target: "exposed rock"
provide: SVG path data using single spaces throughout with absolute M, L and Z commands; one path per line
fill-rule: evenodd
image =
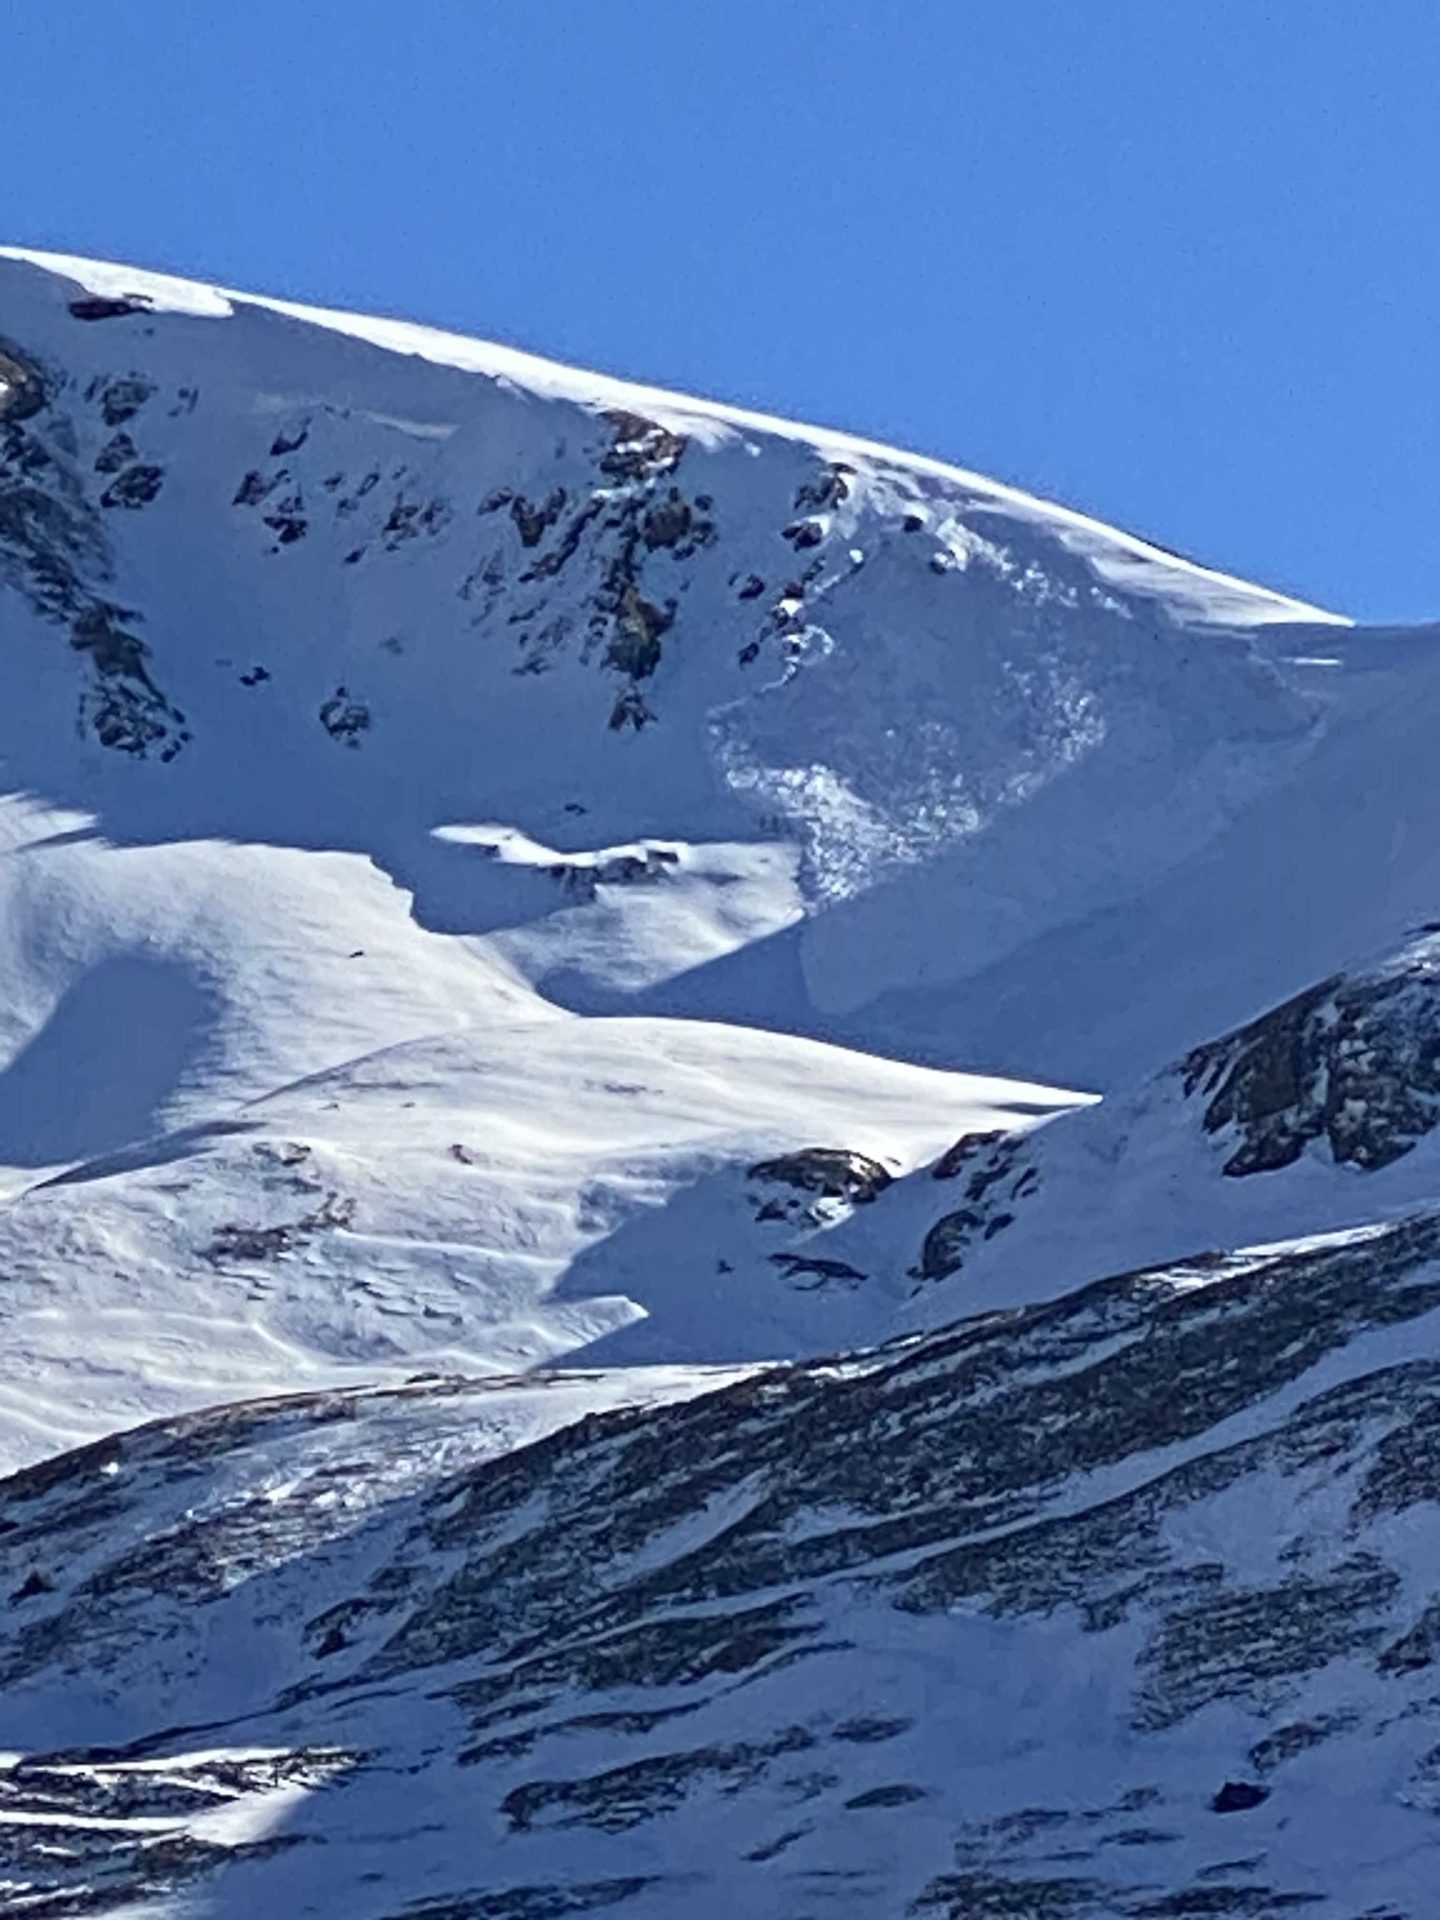
M 628 481 L 645 480 L 673 471 L 683 455 L 686 443 L 684 438 L 641 416 L 619 409 L 606 411 L 605 418 L 613 430 L 614 440 L 600 460 L 602 471 L 611 479 Z
M 152 680 L 148 666 L 150 647 L 120 623 L 125 611 L 99 602 L 78 613 L 71 630 L 71 647 L 91 660 L 97 679 L 96 686 L 81 699 L 81 725 L 92 730 L 101 745 L 145 759 L 153 749 L 164 762 L 172 759 L 191 738 L 184 715 L 169 702 Z
M 866 1275 L 858 1269 L 846 1262 L 826 1257 L 781 1252 L 769 1256 L 772 1264 L 780 1268 L 787 1278 L 796 1279 L 806 1275 L 813 1286 L 830 1283 L 859 1284 L 866 1280 Z
M 45 384 L 40 372 L 16 348 L 0 340 L 0 423 L 9 422 L 16 425 L 33 417 L 43 409 L 46 403 Z
M 850 480 L 854 478 L 854 469 L 842 462 L 831 462 L 825 467 L 817 478 L 801 482 L 793 498 L 796 512 L 826 512 L 841 504 L 850 496 Z
M 919 1276 L 928 1281 L 942 1279 L 960 1268 L 968 1248 L 986 1227 L 985 1216 L 973 1208 L 960 1208 L 942 1217 L 928 1231 L 921 1250 Z
M 94 381 L 86 392 L 86 400 L 97 403 L 106 426 L 114 429 L 131 421 L 154 395 L 157 389 L 154 381 L 139 372 Z
M 282 547 L 291 545 L 304 538 L 308 530 L 308 522 L 304 516 L 295 512 L 278 511 L 264 517 L 264 523 L 276 536 L 278 546 Z
M 314 1669 L 282 1696 L 287 1722 L 304 1710 L 358 1727 L 371 1702 L 394 1729 L 404 1688 L 446 1699 L 475 1729 L 463 1759 L 475 1807 L 510 1835 L 637 1836 L 661 1873 L 704 1831 L 715 1846 L 717 1795 L 733 1813 L 736 1853 L 807 1865 L 863 1814 L 922 1803 L 955 1833 L 955 1866 L 918 1884 L 893 1867 L 868 1903 L 875 1912 L 1084 1916 L 1287 1912 L 1304 1890 L 1274 1873 L 1216 1879 L 1205 1856 L 1161 1875 L 1157 1853 L 1213 1791 L 1213 1777 L 1163 1794 L 1145 1775 L 1150 1734 L 1188 1721 L 1187 1742 L 1164 1748 L 1171 1774 L 1192 1744 L 1202 1765 L 1216 1704 L 1274 1731 L 1257 1771 L 1306 1747 L 1304 1702 L 1345 1684 L 1373 1741 L 1423 1707 L 1426 1679 L 1378 1666 L 1404 1600 L 1385 1523 L 1362 1504 L 1379 1446 L 1440 1406 L 1440 1362 L 1403 1358 L 1337 1384 L 1333 1361 L 1368 1330 L 1422 1329 L 1440 1307 L 1440 1224 L 1429 1220 L 1258 1259 L 1206 1282 L 1162 1271 L 1117 1277 L 1055 1302 L 981 1318 L 845 1360 L 770 1370 L 677 1405 L 595 1415 L 515 1454 L 447 1469 L 443 1448 L 414 1442 L 431 1475 L 418 1499 L 391 1447 L 367 1437 L 367 1407 L 440 1407 L 481 1388 L 432 1382 L 384 1395 L 311 1395 L 168 1421 L 15 1476 L 0 1488 L 0 1577 L 12 1591 L 41 1555 L 67 1578 L 0 1621 L 0 1683 L 11 1700 L 45 1676 L 188 1671 L 229 1618 L 269 1617 L 282 1673 L 307 1649 Z M 1035 1701 L 1076 1662 L 1107 1676 L 1093 1711 L 1120 1710 L 1113 1748 L 1138 1774 L 1120 1795 L 970 1816 L 922 1742 L 902 1746 L 907 1720 L 842 1708 L 888 1651 L 926 1672 L 941 1644 L 1002 1621 L 1001 1647 L 1029 1645 Z M 1289 1488 L 1272 1582 L 1256 1577 L 1254 1538 L 1231 1519 L 1247 1488 Z M 197 1507 L 197 1476 L 254 1444 L 263 1470 L 248 1495 Z M 286 1610 L 306 1554 L 319 1553 L 328 1610 L 307 1620 Z M 292 1472 L 266 1449 L 289 1428 L 303 1441 L 333 1424 L 345 1437 Z M 164 1790 L 188 1792 L 199 1766 L 170 1734 Z M 89 1765 L 84 1792 L 135 1795 L 141 1784 L 105 1765 Z M 44 1886 L 66 1872 L 26 1830 L 26 1868 Z M 145 1527 L 146 1503 L 174 1484 L 166 1525 Z M 1429 1794 L 1428 1758 L 1410 1755 L 1413 1792 Z M 67 1792 L 38 1772 L 29 1792 Z
M 1219 1813 L 1230 1813 L 1250 1810 L 1262 1804 L 1269 1796 L 1270 1789 L 1251 1782 L 1226 1781 L 1210 1802 L 1212 1811 Z
M 1440 939 L 1426 935 L 1378 969 L 1335 977 L 1295 997 L 1232 1034 L 1193 1051 L 1180 1067 L 1185 1095 L 1206 1098 L 1203 1127 L 1233 1143 L 1224 1170 L 1236 1178 L 1289 1166 L 1313 1143 L 1323 1144 L 1334 1161 L 1364 1170 L 1383 1167 L 1409 1151 L 1440 1119 Z
M 1041 1176 L 1024 1135 L 993 1130 L 962 1136 L 932 1167 L 936 1180 L 954 1180 L 964 1175 L 964 1204 L 938 1219 L 926 1235 L 915 1277 L 928 1282 L 943 1279 L 962 1267 L 967 1253 L 976 1242 L 989 1241 L 1015 1222 L 1014 1205 L 1038 1191 Z
M 652 550 L 677 547 L 691 531 L 694 519 L 691 507 L 676 487 L 671 487 L 664 499 L 657 502 L 645 512 L 642 522 L 642 533 L 646 546 Z
M 123 470 L 101 494 L 101 507 L 136 509 L 149 504 L 159 495 L 164 477 L 164 470 L 154 463 L 139 463 Z
M 936 1161 L 932 1169 L 933 1177 L 938 1180 L 949 1180 L 954 1178 L 981 1154 L 990 1155 L 992 1149 L 1008 1137 L 1001 1129 L 964 1134 Z
M 362 736 L 371 728 L 372 720 L 369 708 L 363 703 L 353 698 L 345 686 L 341 685 L 320 707 L 319 716 L 322 725 L 331 737 L 350 747 L 357 747 Z
M 781 534 L 797 552 L 818 546 L 824 540 L 825 526 L 821 520 L 807 519 L 786 525 Z
M 138 460 L 138 450 L 129 433 L 121 431 L 114 434 L 97 455 L 94 462 L 95 472 L 114 475 L 129 464 Z
M 522 496 L 513 497 L 510 506 L 510 512 L 524 547 L 532 548 L 538 545 L 550 527 L 554 525 L 565 505 L 567 496 L 563 487 L 553 491 L 543 504 L 532 504 Z
M 623 589 L 616 615 L 616 628 L 607 652 L 607 663 L 636 681 L 653 675 L 661 657 L 660 638 L 673 621 L 673 609 L 662 610 L 643 598 L 635 584 L 629 582 Z
M 793 1152 L 755 1164 L 749 1170 L 750 1179 L 780 1183 L 827 1198 L 842 1199 L 858 1205 L 872 1202 L 891 1182 L 893 1177 L 882 1164 L 854 1150 L 816 1147 Z
M 267 476 L 252 468 L 239 484 L 232 499 L 234 505 L 252 506 L 261 503 L 286 477 L 282 474 Z
M 616 698 L 609 719 L 609 725 L 612 731 L 620 731 L 628 726 L 638 732 L 654 720 L 655 716 L 638 689 L 632 686 L 623 690 Z
M 90 322 L 131 316 L 151 311 L 150 302 L 143 296 L 137 294 L 113 297 L 89 295 L 68 302 L 68 311 L 75 319 Z

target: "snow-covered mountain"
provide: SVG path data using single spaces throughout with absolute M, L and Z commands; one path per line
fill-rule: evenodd
M 563 1914 L 1317 1915 L 1422 1920 L 1440 1871 L 1429 1667 L 1440 1639 L 1432 1451 L 1440 1041 L 1439 630 L 1366 631 L 968 473 L 851 438 L 636 387 L 411 325 L 309 310 L 104 264 L 0 252 L 0 1200 L 0 1592 L 0 1907 L 18 1914 L 344 1914 L 347 1920 L 543 1920 Z

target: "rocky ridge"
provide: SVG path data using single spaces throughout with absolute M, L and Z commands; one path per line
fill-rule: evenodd
M 237 1409 L 149 1428 L 11 1478 L 0 1490 L 8 1616 L 0 1660 L 11 1722 L 71 1727 L 82 1686 L 93 1744 L 27 1760 L 6 1788 L 14 1808 L 62 1810 L 82 1836 L 122 1806 L 142 1809 L 177 1841 L 106 1859 L 105 1898 L 155 1896 L 223 1863 L 243 1899 L 320 1882 L 377 1917 L 448 1899 L 453 1913 L 522 1912 L 558 1867 L 638 1915 L 686 1902 L 716 1913 L 742 1883 L 773 1911 L 1120 1914 L 1404 1911 L 1434 1817 L 1433 1669 L 1440 1647 L 1429 1590 L 1440 1227 L 1423 1217 L 1389 1229 L 1106 1281 L 1047 1306 L 985 1317 L 846 1361 L 761 1373 L 676 1405 L 592 1415 L 517 1453 L 447 1471 L 435 1443 L 480 1411 L 466 1383 Z M 207 1852 L 177 1838 L 219 1789 L 259 1805 L 285 1779 L 306 1783 L 263 1839 Z M 1386 1784 L 1365 1869 L 1328 1884 L 1322 1831 L 1354 1770 Z M 267 1651 L 222 1718 L 180 1735 L 165 1730 L 206 1694 L 205 1648 L 250 1643 Z M 83 1846 L 52 1866 L 31 1850 L 13 1894 L 44 1903 L 98 1872 Z M 941 1709 L 926 1675 L 989 1647 L 992 1669 Z M 1092 1783 L 1080 1802 L 1056 1778 L 1061 1730 L 1087 1753 Z M 1256 1786 L 1240 1842 L 1207 1802 L 1236 1780 Z M 365 1862 L 412 1833 L 427 1845 L 367 1892 Z M 396 1768 L 415 1782 L 366 1837 Z

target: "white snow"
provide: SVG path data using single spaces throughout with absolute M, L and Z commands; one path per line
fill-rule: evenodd
M 1334 965 L 1440 888 L 1429 774 L 1440 681 L 1433 635 L 1370 635 L 953 468 L 828 433 L 642 389 L 397 322 L 325 313 L 108 265 L 0 249 L 7 338 L 69 374 L 56 399 L 78 487 L 115 444 L 104 394 L 141 378 L 124 431 L 164 475 L 152 504 L 103 514 L 105 593 L 132 613 L 155 682 L 194 736 L 170 765 L 105 752 L 86 729 L 86 669 L 59 630 L 6 596 L 17 639 L 0 657 L 0 1311 L 0 1456 L 16 1462 L 152 1414 L 249 1394 L 439 1369 L 492 1373 L 582 1357 L 689 1365 L 828 1351 L 881 1337 L 917 1313 L 906 1271 L 936 1197 L 922 1180 L 847 1223 L 821 1208 L 811 1228 L 757 1223 L 743 1168 L 802 1146 L 848 1146 L 904 1174 L 968 1131 L 1028 1126 L 1080 1100 L 1034 1084 L 1112 1087 Z M 676 609 L 646 694 L 658 717 L 638 735 L 606 726 L 616 683 L 587 628 L 610 549 L 587 521 L 566 558 L 568 517 L 624 499 L 624 474 L 603 469 L 619 408 L 690 437 L 672 479 L 716 533 L 683 563 L 662 543 L 644 559 L 644 593 Z M 1048 1237 L 1000 1238 L 952 1299 L 955 1311 L 1187 1249 L 1208 1222 L 1213 1177 L 1120 1218 L 1082 1150 Z M 243 494 L 252 479 L 307 525 L 284 546 Z M 144 302 L 145 312 L 84 324 L 66 311 L 77 291 Z M 319 720 L 332 701 L 360 702 L 367 722 L 349 746 Z M 526 547 L 504 502 L 516 490 L 554 522 Z M 784 1270 L 787 1258 L 851 1259 L 862 1281 Z M 1296 1226 L 1238 1204 L 1238 1240 Z M 791 544 L 798 509 L 821 544 Z M 1111 1140 L 1109 1114 L 1072 1138 Z
M 40 250 L 0 247 L 0 258 L 33 262 L 97 294 L 115 297 L 138 296 L 158 310 L 196 317 L 226 318 L 238 307 L 258 307 L 354 337 L 393 353 L 408 354 L 508 383 L 533 394 L 599 407 L 619 407 L 650 415 L 684 433 L 708 436 L 748 431 L 806 440 L 832 457 L 892 459 L 892 450 L 872 441 L 588 372 L 578 372 L 520 350 L 405 321 L 332 310 L 215 287 L 141 269 Z M 1185 560 L 1073 511 L 1048 503 L 964 469 L 907 454 L 906 467 L 962 486 L 1010 517 L 1037 520 L 1096 565 L 1098 572 L 1130 591 L 1156 590 L 1183 602 L 1189 616 L 1223 622 L 1317 621 L 1347 624 L 1342 617 Z

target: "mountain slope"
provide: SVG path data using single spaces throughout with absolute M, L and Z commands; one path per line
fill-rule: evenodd
M 32 1755 L 5 1775 L 0 1821 L 21 1844 L 15 1910 L 69 1912 L 185 1894 L 201 1911 L 489 1916 L 571 1912 L 819 1914 L 1066 1915 L 1424 1914 L 1435 1881 L 1434 1454 L 1438 1228 L 1433 1220 L 1264 1256 L 1105 1281 L 1058 1304 L 985 1318 L 849 1361 L 760 1374 L 680 1402 L 599 1414 L 487 1463 L 493 1425 L 586 1383 L 294 1400 L 152 1427 L 16 1477 L 0 1490 L 7 1589 L 0 1728 Z
M 1440 629 L 1365 631 L 937 461 L 575 371 L 397 322 L 326 313 L 102 264 L 0 249 L 0 1469 L 0 1904 L 14 1913 L 531 1920 L 593 1911 L 943 1916 L 1316 1915 L 1424 1920 L 1436 1873 L 1434 1414 L 1437 1214 Z
M 118 270 L 3 262 L 5 334 L 37 393 L 8 423 L 10 617 L 43 623 L 10 658 L 10 780 L 131 848 L 208 839 L 363 853 L 408 891 L 421 929 L 474 936 L 567 1005 L 608 1010 L 669 987 L 668 1012 L 723 1011 L 867 1046 L 892 1029 L 926 1058 L 1040 1075 L 1034 1017 L 971 1028 L 963 986 L 1164 883 L 1325 743 L 1335 674 L 1290 660 L 1329 645 L 1313 635 L 1266 643 L 1267 622 L 1320 617 L 934 463 L 559 372 L 466 342 L 337 317 L 312 318 Z M 578 862 L 582 889 L 598 855 L 654 838 L 697 875 L 684 901 L 557 898 L 550 869 Z M 1072 1032 L 1108 972 L 1100 953 L 1078 974 Z M 1069 1077 L 1094 1084 L 1114 1069 L 1095 1049 Z M 1228 1008 L 1200 1005 L 1196 1035 L 1222 1025 Z M 113 312 L 128 287 L 146 306 Z

